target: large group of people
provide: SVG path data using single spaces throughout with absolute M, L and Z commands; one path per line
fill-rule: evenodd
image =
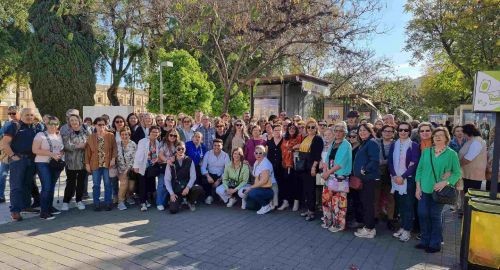
M 354 235 L 363 238 L 375 238 L 377 223 L 385 220 L 388 228 L 399 241 L 406 242 L 414 235 L 421 241 L 416 247 L 430 253 L 440 251 L 442 241 L 441 214 L 444 205 L 434 200 L 432 194 L 448 186 L 456 187 L 462 194 L 470 188 L 479 188 L 491 166 L 491 151 L 475 125 L 455 126 L 451 135 L 447 128 L 428 122 L 412 122 L 398 121 L 390 114 L 371 123 L 367 120 L 361 120 L 358 111 L 350 111 L 345 122 L 329 123 L 325 120 L 305 119 L 298 115 L 289 118 L 285 112 L 265 118 L 254 119 L 246 112 L 240 120 L 226 113 L 213 119 L 198 110 L 193 117 L 182 113 L 175 115 L 153 115 L 149 113 L 132 113 L 126 116 L 117 115 L 112 120 L 106 115 L 92 119 L 81 119 L 78 109 L 67 110 L 64 126 L 57 117 L 47 115 L 41 118 L 34 109 L 10 107 L 9 120 L 1 129 L 1 146 L 3 157 L 0 169 L 0 202 L 4 202 L 5 178 L 9 175 L 11 220 L 21 221 L 23 212 L 39 212 L 41 219 L 52 220 L 56 215 L 68 210 L 73 196 L 78 210 L 85 210 L 84 201 L 89 175 L 92 180 L 93 211 L 126 210 L 136 203 L 143 212 L 153 207 L 174 214 L 184 209 L 195 211 L 198 204 L 210 205 L 219 201 L 229 208 L 239 204 L 242 209 L 256 210 L 261 215 L 274 211 L 301 211 L 300 216 L 306 221 L 314 221 L 321 212 L 321 226 L 333 233 L 354 229 Z M 66 173 L 66 185 L 61 209 L 53 206 L 55 187 L 63 169 Z M 461 205 L 460 199 L 454 207 L 460 215 Z M 41 189 L 39 194 L 35 175 L 40 179 Z M 104 200 L 101 200 L 101 183 L 104 187 Z

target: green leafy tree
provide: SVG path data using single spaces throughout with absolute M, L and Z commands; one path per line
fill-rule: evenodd
M 96 77 L 96 71 L 95 67 L 98 56 L 96 49 L 95 41 L 90 19 L 87 15 L 86 8 L 83 3 L 78 13 L 69 12 L 63 8 L 58 0 L 36 0 L 29 10 L 29 19 L 33 28 L 33 36 L 30 46 L 28 56 L 30 60 L 28 66 L 31 78 L 31 87 L 35 104 L 41 112 L 55 115 L 63 120 L 65 116 L 65 111 L 69 108 L 77 108 L 81 109 L 83 105 L 94 105 L 94 100 Z
M 248 91 L 238 91 L 238 94 L 233 97 L 229 103 L 228 113 L 231 115 L 241 116 L 244 112 L 249 111 L 250 107 L 250 97 Z M 212 114 L 215 116 L 219 116 L 224 112 L 223 105 L 224 89 L 221 87 L 217 87 L 214 92 L 214 98 L 212 102 Z M 235 85 L 234 87 L 239 87 Z M 232 90 L 235 91 L 237 90 Z
M 215 84 L 207 79 L 208 75 L 202 71 L 197 60 L 185 50 L 174 50 L 168 53 L 161 48 L 158 53 L 158 58 L 160 62 L 169 61 L 173 62 L 173 67 L 168 67 L 162 68 L 163 73 L 164 107 L 166 113 L 175 113 L 184 112 L 192 115 L 198 109 L 208 113 L 212 113 L 212 108 L 211 104 L 214 97 Z M 160 80 L 160 75 L 156 72 L 151 75 L 148 80 L 150 87 L 148 110 L 154 112 L 159 112 Z
M 453 114 L 455 108 L 462 104 L 471 103 L 471 92 L 467 85 L 463 75 L 454 64 L 451 63 L 445 55 L 441 54 L 442 55 L 436 55 L 429 63 L 425 71 L 420 91 L 426 107 L 432 108 L 433 112 L 439 112 Z
M 498 46 L 499 12 L 498 14 L 499 0 L 493 0 L 408 0 L 405 10 L 413 15 L 407 26 L 407 33 L 406 50 L 413 52 L 415 59 L 420 60 L 430 55 L 443 52 L 448 56 L 449 60 L 462 74 L 469 91 L 473 89 L 473 81 L 475 73 L 480 70 L 493 70 L 498 68 L 499 64 L 500 46 Z

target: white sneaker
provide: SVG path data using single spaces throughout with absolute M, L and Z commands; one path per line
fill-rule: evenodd
M 126 210 L 127 208 L 124 202 L 120 202 L 117 207 L 119 210 Z
M 402 242 L 406 242 L 410 240 L 411 238 L 411 233 L 409 231 L 403 230 L 403 231 L 400 236 L 399 239 Z
M 242 200 L 241 209 L 245 210 L 246 208 L 246 200 L 244 197 Z
M 376 229 L 372 229 L 370 230 L 364 227 L 354 233 L 354 234 L 356 237 L 365 238 L 374 238 L 376 235 Z
M 147 211 L 148 210 L 147 207 L 146 203 L 142 203 L 141 206 L 140 211 Z
M 131 197 L 130 196 L 127 200 L 127 203 L 130 205 L 134 205 L 135 204 L 135 200 Z
M 225 205 L 229 208 L 232 207 L 237 201 L 235 198 L 230 198 L 228 203 Z
M 78 209 L 81 210 L 85 210 L 85 205 L 81 200 L 80 202 L 76 202 L 78 203 L 76 204 Z
M 61 211 L 68 211 L 69 209 L 69 204 L 67 203 L 63 203 L 61 209 Z
M 195 204 L 189 203 L 188 202 L 188 206 L 190 210 L 191 211 L 195 211 L 196 209 L 196 208 Z
M 398 238 L 400 237 L 404 230 L 403 228 L 400 228 L 397 232 L 393 233 L 393 237 Z
M 288 208 L 289 206 L 289 204 L 287 200 L 284 200 L 283 203 L 277 210 L 282 211 Z
M 163 205 L 157 205 L 157 210 L 162 211 L 166 210 L 165 209 Z
M 151 207 L 151 203 L 150 205 L 149 201 L 145 201 L 147 202 L 145 204 L 147 208 Z
M 328 228 L 329 231 L 333 233 L 339 232 L 344 230 L 343 228 L 336 226 L 330 226 L 332 227 Z
M 261 207 L 261 209 L 257 211 L 257 214 L 262 215 L 267 213 L 271 211 L 272 209 L 271 205 L 269 203 L 268 205 Z
M 299 210 L 299 200 L 294 200 L 294 204 L 292 210 L 293 211 L 295 212 Z
M 212 204 L 214 200 L 212 196 L 208 196 L 205 200 L 205 204 L 210 205 Z

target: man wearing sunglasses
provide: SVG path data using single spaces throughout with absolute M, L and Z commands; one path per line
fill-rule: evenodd
M 6 179 L 9 172 L 9 165 L 7 160 L 2 160 L 0 166 L 0 203 L 4 203 L 5 201 L 5 194 L 4 196 Z M 4 135 L 4 133 L 12 123 L 12 122 L 17 121 L 19 120 L 18 111 L 18 107 L 16 106 L 10 106 L 9 105 L 7 115 L 8 113 L 8 119 L 4 124 L 0 130 L 0 140 Z

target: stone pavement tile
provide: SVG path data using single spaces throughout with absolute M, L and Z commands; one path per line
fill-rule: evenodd
M 13 267 L 12 266 L 5 263 L 0 260 L 0 269 L 5 270 L 16 270 L 21 268 L 17 268 Z
M 4 252 L 3 250 L 0 250 L 0 262 L 1 262 L 5 265 L 6 265 L 20 269 L 28 268 L 32 267 L 36 267 L 36 265 L 24 260 L 23 259 L 9 254 Z M 4 269 L 2 268 L 0 268 L 0 269 Z

